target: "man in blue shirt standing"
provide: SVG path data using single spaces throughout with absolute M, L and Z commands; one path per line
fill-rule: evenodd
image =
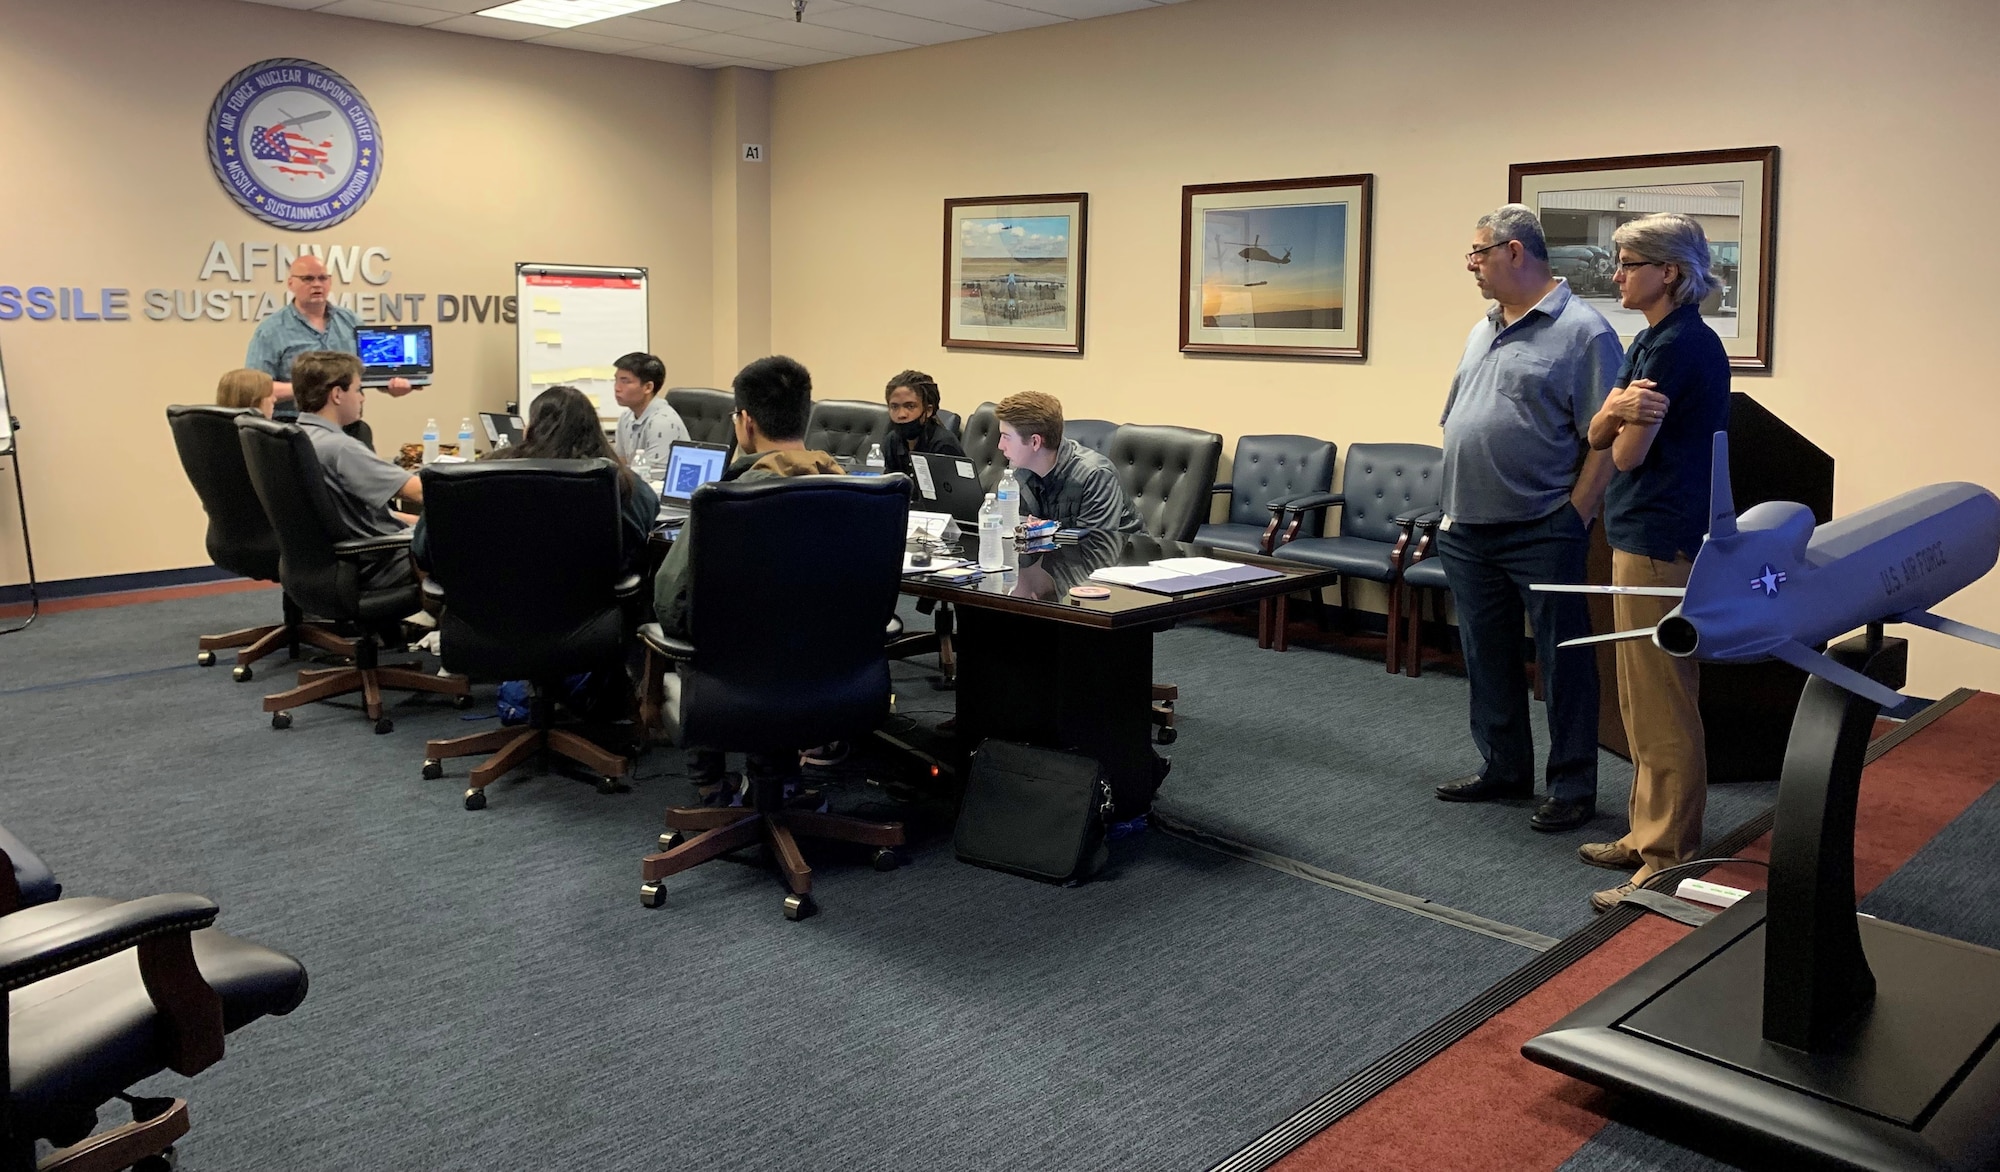
M 1592 648 L 1556 649 L 1559 642 L 1589 634 L 1589 619 L 1580 595 L 1530 592 L 1536 583 L 1580 583 L 1584 581 L 1588 531 L 1612 469 L 1607 454 L 1587 447 L 1588 429 L 1620 364 L 1620 348 L 1613 328 L 1551 272 L 1539 218 L 1523 205 L 1508 205 L 1478 220 L 1466 263 L 1483 296 L 1497 303 L 1471 332 L 1441 418 L 1444 435 L 1441 521 L 1437 540 L 1459 619 L 1469 683 L 1472 733 L 1483 760 L 1479 774 L 1436 788 L 1439 799 L 1460 802 L 1534 796 L 1533 742 L 1521 640 L 1524 617 L 1533 626 L 1549 724 L 1548 793 L 1530 820 L 1534 828 L 1549 832 L 1573 829 L 1594 816 L 1597 781 L 1598 680 Z
M 291 382 L 292 362 L 301 354 L 309 352 L 333 352 L 358 354 L 356 331 L 360 320 L 352 311 L 330 303 L 331 277 L 322 260 L 309 254 L 298 257 L 288 271 L 287 285 L 291 299 L 285 307 L 259 323 L 248 346 L 244 366 L 271 374 L 280 414 L 288 416 L 294 391 Z M 409 393 L 414 388 L 406 378 L 392 378 L 384 389 L 396 398 Z

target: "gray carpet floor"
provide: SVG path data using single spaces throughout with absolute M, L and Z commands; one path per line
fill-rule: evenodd
M 191 664 L 194 634 L 262 620 L 277 608 L 267 592 L 52 615 L 0 645 L 0 820 L 42 851 L 74 894 L 209 893 L 227 929 L 298 954 L 312 973 L 313 993 L 290 1019 L 260 1021 L 233 1038 L 225 1061 L 191 1082 L 166 1076 L 151 1088 L 191 1093 L 196 1130 L 181 1146 L 186 1172 L 255 1168 L 1113 1169 L 1200 1169 L 1222 1158 L 1530 958 L 1525 950 L 1217 855 L 1153 832 L 1119 842 L 1105 879 L 1067 891 L 961 865 L 933 838 L 905 869 L 883 876 L 841 851 L 812 852 L 822 915 L 799 925 L 781 919 L 776 881 L 751 867 L 718 862 L 671 881 L 667 909 L 640 908 L 636 861 L 653 843 L 661 807 L 685 795 L 671 751 L 649 754 L 631 793 L 611 796 L 555 773 L 500 781 L 486 812 L 461 809 L 462 761 L 437 783 L 418 778 L 423 738 L 492 727 L 429 697 L 395 701 L 396 732 L 374 737 L 354 706 L 311 705 L 288 732 L 271 731 L 256 699 L 286 678 L 275 662 L 248 685 Z M 1329 710 L 1351 725 L 1389 679 L 1353 677 L 1353 694 L 1296 692 L 1299 677 L 1342 686 L 1347 676 L 1309 655 L 1271 656 L 1240 640 L 1174 660 L 1189 721 L 1171 784 L 1231 793 L 1263 774 L 1305 777 L 1306 761 L 1266 763 L 1260 754 L 1306 752 L 1293 738 L 1249 735 L 1234 760 L 1204 743 L 1227 727 L 1196 657 L 1253 659 L 1268 708 L 1296 702 L 1300 727 Z M 1328 839 L 1358 852 L 1353 829 L 1330 825 Z M 1425 820 L 1459 811 L 1415 803 Z

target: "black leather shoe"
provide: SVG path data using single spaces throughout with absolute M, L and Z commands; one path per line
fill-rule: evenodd
M 1455 802 L 1477 802 L 1501 799 L 1517 799 L 1533 797 L 1534 791 L 1532 783 L 1522 784 L 1508 784 L 1488 781 L 1479 775 L 1475 774 L 1449 783 L 1438 785 L 1434 791 L 1440 800 Z
M 1547 832 L 1558 832 L 1571 830 L 1586 824 L 1595 814 L 1594 799 L 1567 801 L 1550 798 L 1544 800 L 1531 818 L 1530 823 L 1535 830 Z

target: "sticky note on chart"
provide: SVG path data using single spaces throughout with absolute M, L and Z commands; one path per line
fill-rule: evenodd
M 533 312 L 548 314 L 560 314 L 562 310 L 562 304 L 559 298 L 551 296 L 533 296 L 531 305 Z
M 575 369 L 552 369 L 533 372 L 530 377 L 531 384 L 544 386 L 568 383 L 576 381 L 583 376 Z
M 547 329 L 536 329 L 533 333 L 533 341 L 537 344 L 558 347 L 562 345 L 562 336 L 559 331 Z

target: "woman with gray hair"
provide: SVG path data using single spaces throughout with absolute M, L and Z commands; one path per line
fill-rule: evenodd
M 1588 429 L 1591 448 L 1610 451 L 1617 470 L 1605 495 L 1605 533 L 1613 552 L 1614 585 L 1686 587 L 1691 563 L 1706 534 L 1713 434 L 1728 427 L 1730 367 L 1722 342 L 1700 316 L 1700 304 L 1719 284 L 1710 271 L 1710 250 L 1700 223 L 1683 214 L 1661 213 L 1626 222 L 1612 235 L 1618 261 L 1614 276 L 1624 308 L 1641 312 L 1649 324 L 1632 340 L 1613 389 Z M 1605 911 L 1657 871 L 1699 857 L 1706 789 L 1706 755 L 1694 661 L 1670 657 L 1645 640 L 1626 640 L 1616 646 L 1620 706 L 1635 767 L 1627 834 L 1616 842 L 1584 844 L 1578 854 L 1586 864 L 1634 872 L 1625 884 L 1591 895 L 1592 908 Z M 1613 603 L 1616 629 L 1654 627 L 1670 608 L 1671 599 L 1616 594 Z

